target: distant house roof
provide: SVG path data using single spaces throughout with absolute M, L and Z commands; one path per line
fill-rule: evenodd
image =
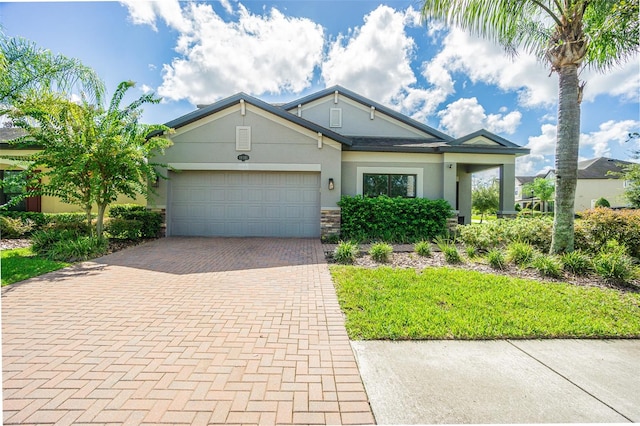
M 520 182 L 520 184 L 524 185 L 528 183 L 533 182 L 537 176 L 517 176 L 514 178 Z
M 22 128 L 12 127 L 0 127 L 0 143 L 5 143 L 11 141 L 20 137 L 24 136 L 26 133 Z
M 599 157 L 597 158 L 578 162 L 578 179 L 617 179 L 621 177 L 617 173 L 623 172 L 623 167 L 632 164 L 630 162 L 603 157 Z
M 632 164 L 631 162 L 604 157 L 599 157 L 593 159 L 585 160 L 578 162 L 577 179 L 618 179 L 621 177 L 617 174 L 623 172 L 623 167 Z M 556 171 L 552 169 L 535 176 L 516 176 L 516 179 L 523 185 L 532 181 L 536 178 L 544 178 L 551 172 Z

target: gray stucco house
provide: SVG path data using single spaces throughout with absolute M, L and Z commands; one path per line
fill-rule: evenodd
M 204 236 L 260 236 L 317 237 L 339 233 L 340 210 L 337 204 L 342 195 L 380 195 L 445 199 L 455 208 L 459 222 L 469 223 L 471 216 L 471 178 L 473 173 L 493 168 L 500 170 L 500 214 L 514 214 L 515 158 L 528 153 L 526 149 L 484 130 L 456 139 L 339 86 L 335 86 L 283 105 L 272 105 L 242 92 L 165 123 L 176 131 L 169 136 L 174 144 L 159 161 L 170 166 L 169 179 L 160 181 L 157 190 L 160 196 L 149 199 L 149 207 L 167 210 L 167 235 Z

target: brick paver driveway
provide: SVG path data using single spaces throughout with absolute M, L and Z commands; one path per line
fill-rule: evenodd
M 2 289 L 3 412 L 4 424 L 107 424 L 303 423 L 308 424 L 370 423 L 374 421 L 350 345 L 319 241 L 303 239 L 166 238 Z

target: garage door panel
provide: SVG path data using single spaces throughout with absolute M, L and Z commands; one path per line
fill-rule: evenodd
M 173 175 L 169 182 L 170 190 L 170 203 L 168 215 L 170 235 L 235 236 L 261 236 L 316 237 L 320 235 L 320 195 L 319 190 L 320 180 L 319 173 L 269 172 L 234 172 L 188 171 Z

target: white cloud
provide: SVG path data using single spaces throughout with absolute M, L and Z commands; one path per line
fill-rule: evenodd
M 621 146 L 627 141 L 629 133 L 636 131 L 640 128 L 640 121 L 628 120 L 618 122 L 611 120 L 601 124 L 598 131 L 595 131 L 588 134 L 581 134 L 580 139 L 580 144 L 582 148 L 589 147 L 593 150 L 593 157 L 610 156 L 611 150 L 616 144 Z
M 443 49 L 430 61 L 422 66 L 426 69 L 433 68 L 438 72 L 428 72 L 424 75 L 430 83 L 448 90 L 453 73 L 460 72 L 466 75 L 473 82 L 494 85 L 502 91 L 512 91 L 519 93 L 519 104 L 526 107 L 549 106 L 557 103 L 558 91 L 558 74 L 550 74 L 549 66 L 541 62 L 534 55 L 523 52 L 511 58 L 502 47 L 490 41 L 473 36 L 459 29 L 453 28 L 442 41 Z M 593 101 L 596 96 L 604 94 L 623 98 L 632 101 L 636 101 L 640 90 L 640 58 L 635 58 L 629 62 L 604 74 L 587 69 L 581 73 L 580 78 L 587 81 L 584 96 L 585 102 Z
M 234 11 L 233 7 L 229 1 L 230 0 L 220 0 L 220 2 L 223 7 L 227 13 L 232 14 L 234 13 Z
M 640 121 L 631 120 L 617 121 L 610 120 L 599 125 L 598 130 L 587 133 L 580 133 L 580 160 L 604 156 L 612 156 L 619 159 L 625 159 L 624 153 L 629 133 L 637 131 L 640 127 Z M 552 168 L 555 156 L 555 152 L 557 132 L 557 126 L 553 124 L 542 124 L 540 135 L 529 137 L 526 147 L 531 150 L 531 154 L 517 159 L 516 166 L 517 175 L 529 175 L 536 174 L 545 169 Z M 634 149 L 630 145 L 627 149 Z
M 537 136 L 531 136 L 528 140 L 528 144 L 524 147 L 531 150 L 531 155 L 540 155 L 544 156 L 549 155 L 554 155 L 555 153 L 556 138 L 557 132 L 557 126 L 553 124 L 543 124 L 541 127 L 541 134 Z
M 545 105 L 555 103 L 557 96 L 556 79 L 548 78 L 548 70 L 532 55 L 522 54 L 512 58 L 507 55 L 502 47 L 489 41 L 471 35 L 459 29 L 453 28 L 442 41 L 443 48 L 429 63 L 425 65 L 425 69 L 434 69 L 439 72 L 428 72 L 424 75 L 430 83 L 440 87 L 444 84 L 447 91 L 449 87 L 449 81 L 453 81 L 452 73 L 461 72 L 465 74 L 475 83 L 480 82 L 493 85 L 504 91 L 514 91 L 519 93 L 519 103 L 524 106 Z
M 415 47 L 415 41 L 405 33 L 405 15 L 387 6 L 381 5 L 364 18 L 364 26 L 355 29 L 349 38 L 341 34 L 331 45 L 325 62 L 322 67 L 322 76 L 328 86 L 339 84 L 352 89 L 357 92 L 387 104 L 403 89 L 416 82 L 416 78 L 411 67 L 411 56 Z
M 190 24 L 183 14 L 178 0 L 159 0 L 151 1 L 129 0 L 120 0 L 127 7 L 131 18 L 134 24 L 143 25 L 148 25 L 152 27 L 154 31 L 157 31 L 156 20 L 158 16 L 164 20 L 169 26 L 180 31 L 188 31 Z
M 474 98 L 461 98 L 450 104 L 443 110 L 438 113 L 441 126 L 449 133 L 455 137 L 460 137 L 484 128 L 494 133 L 509 134 L 513 134 L 516 130 L 520 123 L 522 115 L 519 111 L 513 111 L 506 114 L 486 114 L 484 107 L 478 103 L 478 99 Z
M 153 88 L 145 84 L 143 84 L 140 86 L 140 90 L 145 94 L 152 92 L 153 92 Z
M 315 68 L 321 62 L 324 40 L 323 27 L 307 19 L 287 17 L 275 8 L 262 15 L 251 14 L 242 4 L 238 5 L 237 22 L 226 22 L 207 4 L 188 3 L 182 13 L 189 22 L 189 30 L 181 33 L 175 50 L 181 55 L 163 66 L 163 82 L 157 91 L 161 96 L 174 100 L 187 99 L 194 104 L 212 102 L 222 97 L 241 91 L 257 95 L 264 93 L 280 93 L 284 91 L 300 92 L 309 85 Z
M 601 73 L 591 70 L 586 70 L 580 77 L 587 81 L 584 91 L 583 100 L 589 102 L 593 102 L 598 95 L 607 94 L 613 96 L 618 96 L 627 101 L 637 102 L 640 91 L 640 58 L 637 57 L 621 66 L 615 68 L 605 73 Z
M 412 115 L 415 120 L 424 121 L 446 98 L 447 93 L 439 88 L 435 90 L 416 87 L 417 78 L 411 66 L 416 42 L 405 32 L 406 26 L 415 26 L 420 24 L 420 15 L 411 7 L 404 11 L 398 11 L 388 6 L 381 5 L 365 17 L 363 25 L 352 30 L 346 35 L 341 34 L 330 44 L 327 56 L 321 70 L 323 79 L 328 86 L 339 84 L 391 107 Z

